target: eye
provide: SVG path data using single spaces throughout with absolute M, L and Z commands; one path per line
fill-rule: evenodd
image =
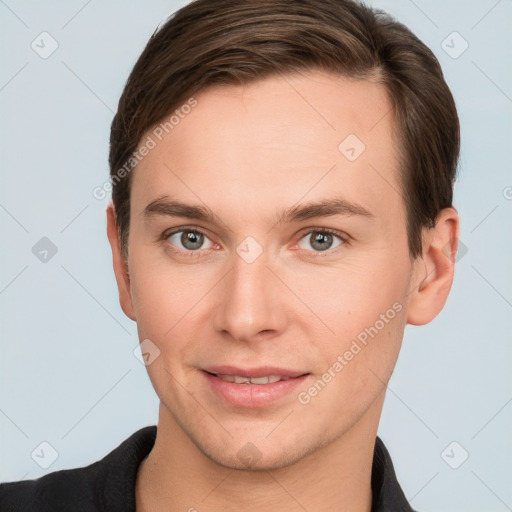
M 181 250 L 188 252 L 197 251 L 201 249 L 211 249 L 214 245 L 204 233 L 195 229 L 182 229 L 164 235 L 164 238 L 170 242 L 171 244 L 176 246 Z M 205 240 L 209 242 L 208 247 L 203 247 Z
M 325 229 L 315 229 L 308 232 L 302 237 L 298 244 L 301 249 L 309 250 L 309 248 L 305 246 L 306 244 L 315 249 L 315 252 L 324 252 L 337 247 L 347 242 L 348 237 L 344 234 L 336 231 L 323 228 Z

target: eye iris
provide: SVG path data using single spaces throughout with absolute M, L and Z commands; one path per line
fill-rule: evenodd
M 312 239 L 311 243 L 312 247 L 321 251 L 329 249 L 332 244 L 332 234 L 328 233 L 320 233 L 316 232 L 318 233 L 312 233 Z M 321 244 L 326 242 L 328 242 L 328 246 L 321 245 Z
M 185 248 L 193 250 L 199 249 L 203 243 L 204 235 L 200 233 L 192 231 L 184 231 L 181 237 L 181 242 Z

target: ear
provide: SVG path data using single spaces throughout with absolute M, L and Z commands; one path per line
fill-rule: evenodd
M 130 289 L 130 279 L 128 266 L 128 262 L 124 260 L 121 251 L 119 232 L 119 227 L 117 221 L 117 216 L 112 201 L 107 207 L 106 211 L 107 219 L 107 235 L 112 249 L 113 259 L 113 266 L 118 287 L 120 304 L 123 311 L 129 318 L 135 321 L 136 319 L 134 312 Z
M 407 323 L 414 325 L 424 325 L 433 320 L 443 308 L 449 294 L 453 280 L 459 233 L 459 218 L 455 208 L 444 208 L 437 216 L 435 226 L 424 231 L 422 255 L 415 260 L 413 267 L 413 274 L 411 283 L 414 287 L 412 292 L 408 310 Z

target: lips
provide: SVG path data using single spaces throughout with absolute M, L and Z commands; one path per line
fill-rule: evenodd
M 268 406 L 280 399 L 288 398 L 294 389 L 308 377 L 308 373 L 288 369 L 265 366 L 254 368 L 242 368 L 231 366 L 216 366 L 206 368 L 201 372 L 205 377 L 210 389 L 225 403 L 233 406 L 247 408 L 259 408 Z

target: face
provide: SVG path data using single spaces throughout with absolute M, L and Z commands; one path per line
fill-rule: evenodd
M 133 172 L 128 253 L 129 295 L 122 307 L 137 323 L 140 340 L 149 339 L 149 352 L 158 355 L 146 368 L 161 402 L 159 428 L 179 429 L 212 461 L 228 467 L 262 469 L 282 467 L 296 462 L 359 429 L 369 416 L 378 423 L 384 383 L 388 381 L 397 358 L 405 326 L 415 268 L 408 251 L 405 208 L 401 196 L 390 102 L 383 85 L 311 71 L 291 76 L 270 78 L 247 86 L 214 86 L 194 96 L 198 104 L 158 141 L 151 130 L 148 134 L 157 142 Z

